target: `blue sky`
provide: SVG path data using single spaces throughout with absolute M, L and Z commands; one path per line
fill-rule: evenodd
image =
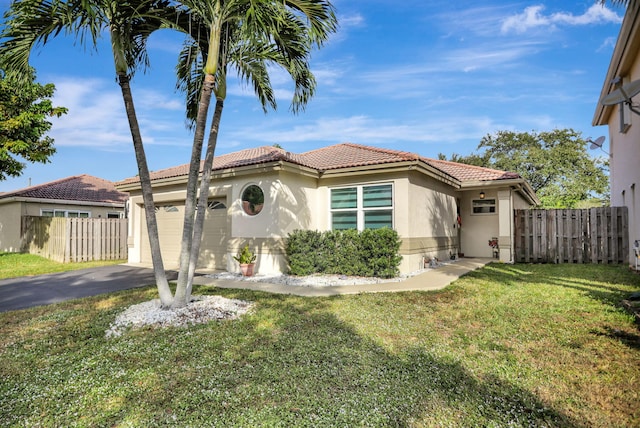
M 341 27 L 322 50 L 314 52 L 311 64 L 318 83 L 316 95 L 304 111 L 294 116 L 289 110 L 292 88 L 283 72 L 273 69 L 272 80 L 278 99 L 278 110 L 265 115 L 251 90 L 233 80 L 229 86 L 216 154 L 277 143 L 289 151 L 302 152 L 338 143 L 348 142 L 413 152 L 426 156 L 472 153 L 484 135 L 502 130 L 541 131 L 570 127 L 593 139 L 606 133 L 606 128 L 590 126 L 624 12 L 621 7 L 595 5 L 595 0 L 531 2 L 424 0 L 334 0 Z M 115 181 L 138 174 L 132 144 L 108 44 L 102 43 L 97 52 L 86 51 L 71 39 L 61 37 L 33 51 L 31 63 L 36 69 L 39 82 L 56 84 L 55 104 L 69 108 L 69 113 L 54 121 L 49 135 L 54 138 L 57 152 L 48 164 L 29 164 L 21 177 L 0 182 L 0 193 L 84 173 Z M 175 91 L 174 69 L 181 39 L 167 30 L 153 36 L 150 46 L 151 69 L 134 77 L 132 87 L 151 171 L 189 162 L 192 133 L 185 128 L 183 95 Z M 0 0 L 0 9 L 4 12 L 10 2 Z

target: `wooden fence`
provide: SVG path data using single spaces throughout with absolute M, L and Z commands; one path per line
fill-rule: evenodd
M 42 256 L 60 262 L 80 262 L 98 260 L 127 260 L 127 219 L 79 218 L 64 218 L 24 216 L 21 223 L 22 251 Z
M 629 252 L 628 231 L 628 207 L 606 207 L 589 209 L 515 210 L 515 257 L 517 262 L 534 263 L 581 263 L 624 264 L 628 263 Z

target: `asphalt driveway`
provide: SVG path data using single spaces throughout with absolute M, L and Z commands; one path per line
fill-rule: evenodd
M 155 284 L 153 270 L 149 268 L 124 265 L 113 265 L 66 272 L 0 280 L 0 312 L 8 311 L 55 303 L 68 300 L 96 295 Z M 167 274 L 169 280 L 174 281 L 177 277 L 177 273 L 170 270 Z

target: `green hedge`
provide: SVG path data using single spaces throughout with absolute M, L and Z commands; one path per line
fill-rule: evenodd
M 398 268 L 402 257 L 398 254 L 401 242 L 396 231 L 388 228 L 381 229 L 369 229 L 359 232 L 355 230 L 333 231 L 322 232 L 307 230 L 297 230 L 287 236 L 286 254 L 289 265 L 289 273 L 293 275 L 328 274 L 334 274 L 389 278 L 397 276 L 399 272 Z

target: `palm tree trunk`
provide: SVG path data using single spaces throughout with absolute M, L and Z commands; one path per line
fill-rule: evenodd
M 206 122 L 214 85 L 215 77 L 207 74 L 205 77 L 198 107 L 197 118 L 188 179 L 181 247 L 179 271 L 175 297 L 173 303 L 173 307 L 182 307 L 186 305 L 190 298 L 190 288 L 188 285 L 188 273 L 191 259 L 194 235 L 194 220 L 196 209 L 197 186 L 200 169 L 200 164 L 202 149 L 206 127 Z M 202 196 L 207 201 L 208 191 Z
M 187 297 L 190 297 L 202 238 L 205 216 L 208 205 L 208 193 L 211 180 L 213 163 L 224 102 L 222 98 L 217 98 L 215 109 L 210 131 L 201 180 L 200 193 L 193 236 L 187 282 Z
M 118 81 L 121 88 L 127 116 L 133 141 L 134 148 L 139 174 L 143 197 L 148 234 L 151 251 L 152 261 L 155 278 L 162 306 L 167 308 L 171 305 L 173 298 L 172 293 L 169 287 L 162 259 L 154 204 L 152 187 L 145 153 L 135 110 L 128 76 L 124 73 L 118 73 Z

